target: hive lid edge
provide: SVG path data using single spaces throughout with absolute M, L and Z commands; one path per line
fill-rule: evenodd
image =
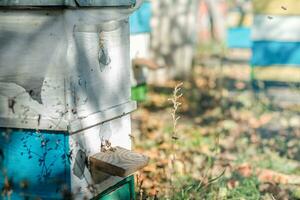
M 136 3 L 136 0 L 0 0 L 0 7 L 28 7 L 26 6 L 34 7 L 78 7 L 76 8 L 85 7 L 134 7 Z

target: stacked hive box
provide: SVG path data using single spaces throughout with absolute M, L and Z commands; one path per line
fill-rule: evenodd
M 252 77 L 254 81 L 262 81 L 266 83 L 281 83 L 300 83 L 300 34 L 300 1 L 296 0 L 254 0 L 254 15 L 253 33 L 252 35 L 253 41 L 252 54 L 253 52 L 252 63 Z
M 130 149 L 130 114 L 136 107 L 135 102 L 131 101 L 130 90 L 131 86 L 130 81 L 129 30 L 128 16 L 134 10 L 135 0 L 58 0 L 40 1 L 36 0 L 12 1 L 0 0 L 0 134 L 0 187 L 6 189 L 2 191 L 13 199 L 35 198 L 48 199 L 62 199 L 62 194 L 67 195 L 70 191 L 75 199 L 92 198 L 119 182 L 122 178 L 102 173 L 102 178 L 95 180 L 88 167 L 87 158 L 101 151 L 104 141 L 109 141 L 112 146 L 119 146 Z
M 163 83 L 170 78 L 178 77 L 183 78 L 188 78 L 190 75 L 192 67 L 195 49 L 197 45 L 197 38 L 198 28 L 197 24 L 199 4 L 199 0 L 160 0 L 152 1 L 152 17 L 151 48 L 153 51 L 153 56 L 160 66 L 166 66 L 165 70 L 161 70 L 154 74 L 149 78 L 151 82 L 159 83 Z
M 228 26 L 227 33 L 227 44 L 228 48 L 251 48 L 251 36 L 250 38 L 251 33 L 252 17 L 251 10 L 250 6 L 251 6 L 250 2 L 245 1 L 247 2 L 240 3 L 242 4 L 236 7 L 228 9 L 227 26 Z
M 150 36 L 151 28 L 150 24 L 151 16 L 151 1 L 144 1 L 140 8 L 136 11 L 130 16 L 130 55 L 133 62 L 132 91 L 132 95 L 133 99 L 138 101 L 142 101 L 146 99 L 147 87 L 146 83 L 147 75 L 147 69 L 143 66 L 135 65 L 134 62 L 135 59 L 146 59 L 144 60 L 150 59 Z

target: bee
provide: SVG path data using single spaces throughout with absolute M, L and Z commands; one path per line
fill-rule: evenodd
M 116 150 L 116 148 L 113 148 L 110 141 L 108 140 L 103 141 L 105 142 L 101 141 L 101 152 L 105 152 L 110 151 L 115 152 Z
M 12 110 L 13 113 L 15 113 L 14 107 L 16 103 L 15 99 L 14 98 L 10 98 L 9 100 L 8 98 L 8 108 Z

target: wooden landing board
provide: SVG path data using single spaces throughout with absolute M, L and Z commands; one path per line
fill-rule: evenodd
M 89 158 L 90 164 L 90 169 L 92 174 L 96 174 L 98 172 L 96 171 L 101 171 L 111 175 L 114 176 L 125 177 L 141 169 L 147 165 L 149 161 L 148 157 L 138 153 L 125 149 L 121 147 L 116 147 L 114 148 L 105 152 L 101 152 L 94 155 Z
M 138 68 L 139 67 L 145 67 L 149 69 L 150 70 L 156 70 L 160 68 L 161 68 L 156 62 L 150 59 L 144 58 L 135 58 L 132 60 L 133 66 L 134 66 Z

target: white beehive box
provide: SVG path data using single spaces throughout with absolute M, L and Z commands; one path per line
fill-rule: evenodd
M 129 113 L 136 109 L 136 103 L 131 100 L 130 90 L 131 86 L 130 76 L 129 32 L 128 16 L 135 8 L 132 0 L 91 1 L 77 0 L 66 0 L 44 1 L 45 5 L 37 1 L 10 1 L 0 0 L 0 127 L 4 128 L 41 130 L 46 131 L 45 136 L 52 138 L 61 137 L 66 143 L 62 150 L 69 150 L 68 154 L 73 156 L 68 165 L 60 167 L 67 172 L 67 179 L 71 181 L 69 186 L 77 199 L 81 199 L 85 196 L 92 197 L 121 180 L 117 177 L 109 177 L 95 183 L 83 160 L 77 159 L 82 152 L 88 157 L 99 152 L 102 141 L 109 140 L 115 146 L 119 146 L 130 149 L 131 144 L 129 135 L 131 131 Z M 35 180 L 29 169 L 37 164 L 20 159 L 20 166 L 24 166 L 22 172 L 15 169 L 16 173 L 28 174 L 28 179 Z M 15 148 L 0 138 L 0 145 L 4 145 L 9 155 L 20 155 L 22 147 Z M 24 132 L 33 143 L 35 133 Z M 10 138 L 18 140 L 13 134 L 20 134 L 13 131 Z M 93 191 L 88 187 L 94 185 Z
M 57 9 L 10 10 L 0 10 L 0 17 L 0 116 L 0 126 L 19 128 L 35 128 L 50 130 L 69 130 L 74 132 L 128 112 L 134 108 L 134 103 L 130 102 L 129 59 L 129 34 L 127 17 L 131 9 L 108 9 L 104 10 L 90 9 Z M 119 106 L 123 109 L 115 109 Z

